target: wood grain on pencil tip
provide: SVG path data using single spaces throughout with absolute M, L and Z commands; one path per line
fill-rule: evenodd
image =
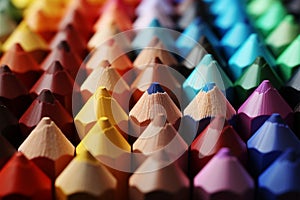
M 44 117 L 21 145 L 17 150 L 20 151 L 29 159 L 35 163 L 45 174 L 47 174 L 52 181 L 54 180 L 73 158 L 75 151 L 75 147 L 71 143 L 64 135 L 54 122 L 48 117 Z M 33 145 L 36 148 L 32 148 Z

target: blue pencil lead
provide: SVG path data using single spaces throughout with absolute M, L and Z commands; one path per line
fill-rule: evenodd
M 148 94 L 160 93 L 164 93 L 165 92 L 158 82 L 153 82 L 147 90 Z

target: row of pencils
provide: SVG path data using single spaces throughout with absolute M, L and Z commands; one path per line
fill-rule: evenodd
M 0 0 L 0 200 L 151 200 L 300 200 L 300 1 L 293 0 L 94 0 Z

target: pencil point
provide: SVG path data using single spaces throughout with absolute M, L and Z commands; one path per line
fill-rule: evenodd
M 210 82 L 208 83 L 203 87 L 203 91 L 206 92 L 208 92 L 212 90 L 216 85 L 214 82 Z
M 60 62 L 58 61 L 54 61 L 49 67 L 47 70 L 47 73 L 52 74 L 53 74 L 58 71 L 62 71 L 64 69 Z
M 8 66 L 9 65 L 4 64 L 0 66 L 0 73 L 12 73 L 12 72 Z
M 283 124 L 285 123 L 281 117 L 279 113 L 275 113 L 273 114 L 269 117 L 267 121 L 274 123 Z
M 50 90 L 44 89 L 44 91 L 43 89 L 37 98 L 38 100 L 42 102 L 46 102 L 49 103 L 54 104 L 55 100 L 56 100 L 54 96 L 51 92 Z
M 57 48 L 60 49 L 61 49 L 67 52 L 70 52 L 70 47 L 66 40 L 62 40 L 61 42 L 57 44 Z
M 268 80 L 263 80 L 265 81 L 261 81 L 263 82 L 257 87 L 256 92 L 260 93 L 264 93 L 270 89 L 273 88 L 273 87 L 270 81 Z
M 165 92 L 162 88 L 159 83 L 155 82 L 153 83 L 152 83 L 150 87 L 149 87 L 147 91 L 149 95 L 150 94 L 159 93 L 164 93 Z
M 101 117 L 98 122 L 100 126 L 103 130 L 111 127 L 112 126 L 111 123 L 110 123 L 108 118 L 106 117 Z

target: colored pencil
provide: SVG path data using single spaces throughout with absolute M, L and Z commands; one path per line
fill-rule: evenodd
M 193 177 L 203 168 L 220 149 L 224 147 L 229 148 L 233 155 L 237 157 L 242 164 L 246 165 L 247 161 L 247 153 L 246 144 L 242 140 L 235 130 L 234 130 L 232 126 L 228 125 L 227 121 L 222 117 L 217 116 L 217 117 L 213 119 L 210 123 L 194 140 L 191 145 L 191 164 L 190 169 Z
M 249 139 L 258 128 L 266 121 L 268 117 L 274 113 L 279 113 L 284 120 L 290 124 L 292 119 L 291 120 L 292 114 L 292 110 L 290 107 L 281 96 L 278 91 L 274 88 L 269 80 L 264 80 L 255 90 L 242 105 L 238 110 L 238 118 L 237 127 L 238 131 L 241 135 L 241 136 L 245 141 Z
M 187 154 L 188 146 L 175 129 L 172 124 L 168 123 L 165 116 L 162 114 L 158 114 L 142 133 L 133 144 L 132 147 L 133 152 L 137 152 L 141 153 L 147 157 L 159 154 L 162 149 L 168 155 L 170 160 L 176 161 L 176 163 L 180 166 L 183 171 L 187 172 L 187 167 L 188 160 Z
M 51 181 L 33 162 L 28 160 L 21 152 L 17 152 L 6 164 L 2 169 L 0 173 L 1 180 L 0 185 L 0 199 L 29 199 L 36 200 L 41 199 L 50 200 L 53 198 L 51 188 Z
M 297 169 L 299 168 L 299 153 L 298 153 L 290 149 L 282 153 L 280 157 L 268 168 L 265 171 L 258 179 L 259 195 L 260 199 L 268 200 L 275 199 L 298 199 L 299 197 L 300 190 L 298 182 L 299 182 L 299 173 Z
M 73 52 L 68 42 L 63 40 L 53 49 L 43 61 L 40 66 L 44 71 L 46 71 L 54 61 L 59 61 L 64 68 L 69 72 L 74 79 L 76 79 L 77 73 L 81 64 L 81 60 L 78 55 Z
M 124 133 L 127 129 L 126 130 L 126 125 L 128 121 L 128 116 L 120 105 L 109 93 L 105 87 L 100 86 L 94 94 L 85 104 L 81 109 L 74 119 L 75 124 L 80 138 L 82 139 L 96 123 L 101 117 L 107 117 L 113 125 L 119 126 L 119 130 L 124 130 L 123 134 L 126 136 Z
M 116 192 L 116 180 L 104 166 L 100 163 L 87 151 L 83 151 L 72 160 L 71 162 L 58 177 L 55 182 L 56 192 L 57 199 L 90 199 L 113 200 Z M 70 178 L 74 181 L 69 182 Z
M 206 84 L 203 88 L 190 103 L 184 110 L 184 115 L 188 115 L 190 116 L 196 121 L 204 120 L 204 119 L 216 116 L 223 116 L 228 120 L 232 118 L 236 113 L 236 112 L 232 106 L 228 101 L 224 95 L 220 90 L 215 84 L 211 82 Z
M 35 82 L 39 77 L 41 74 L 42 70 L 40 69 L 38 64 L 34 58 L 27 52 L 26 52 L 20 44 L 16 43 L 5 53 L 1 59 L 1 63 L 4 64 L 8 65 L 18 78 L 18 79 L 22 81 L 25 86 L 29 89 L 30 89 Z
M 159 83 L 154 82 L 151 85 L 147 90 L 141 97 L 134 107 L 130 110 L 129 115 L 130 118 L 143 129 L 146 126 L 154 119 L 154 117 L 161 113 L 166 115 L 167 119 L 167 121 L 176 126 L 176 125 L 182 116 L 181 112 L 169 96 L 162 88 Z M 139 112 L 143 109 L 148 110 L 148 112 Z
M 248 200 L 254 199 L 254 182 L 251 177 L 235 157 L 231 154 L 229 149 L 223 147 L 212 159 L 197 175 L 194 180 L 195 194 L 196 198 L 201 199 L 208 199 L 212 200 L 223 199 L 238 199 L 242 200 L 250 199 Z
M 54 61 L 38 80 L 36 82 L 32 87 L 30 91 L 30 93 L 35 97 L 39 95 L 37 94 L 40 94 L 42 90 L 47 89 L 51 91 L 56 98 L 69 112 L 70 113 L 72 113 L 72 107 L 73 109 L 72 102 L 73 94 L 75 95 L 76 92 L 79 93 L 79 88 L 76 84 L 74 80 L 67 70 L 63 68 L 63 67 L 59 61 Z M 75 99 L 78 100 L 80 99 Z
M 15 44 L 18 43 L 23 47 L 25 51 L 30 52 L 31 55 L 35 58 L 37 62 L 41 62 L 49 51 L 47 44 L 39 35 L 31 30 L 26 23 L 22 22 L 18 26 L 5 42 L 3 43 L 2 50 L 6 52 L 7 51 Z
M 16 151 L 16 150 L 1 134 L 0 137 L 0 171 L 1 169 L 9 159 L 13 156 Z
M 94 157 L 102 162 L 113 175 L 117 180 L 117 191 L 118 191 L 115 195 L 116 199 L 128 199 L 128 180 L 131 174 L 132 166 L 131 146 L 129 144 L 122 135 L 111 123 L 107 117 L 101 117 L 98 121 L 89 132 L 83 139 L 77 147 L 76 151 L 79 156 L 82 151 L 89 150 Z
M 74 155 L 75 151 L 74 147 L 71 143 L 64 135 L 54 122 L 48 117 L 43 117 L 35 128 L 20 146 L 18 149 L 18 151 L 22 152 L 26 157 L 32 161 L 54 182 L 55 179 L 68 164 L 72 159 Z M 32 148 L 33 145 L 36 148 Z
M 173 163 L 170 164 L 169 156 L 163 152 L 155 156 L 149 157 L 136 171 L 130 178 L 129 182 L 130 188 L 130 198 L 138 200 L 147 199 L 151 200 L 158 199 L 168 199 L 172 200 L 179 199 L 181 200 L 189 198 L 189 180 L 181 170 Z
M 262 172 L 283 152 L 288 148 L 292 148 L 296 151 L 300 151 L 300 142 L 294 133 L 290 129 L 283 121 L 279 114 L 272 114 L 247 142 L 247 146 L 249 154 L 249 162 L 250 168 L 253 174 L 257 176 Z
M 159 58 L 163 64 L 170 66 L 174 65 L 178 63 L 175 57 L 168 51 L 167 52 L 167 47 L 162 43 L 164 42 L 160 40 L 156 37 L 152 39 L 148 45 L 148 48 L 144 48 L 139 54 L 135 60 L 133 64 L 138 70 L 142 70 L 143 69 L 149 64 L 154 61 L 155 61 L 155 58 Z
M 54 96 L 51 91 L 44 89 L 37 97 L 28 108 L 22 116 L 19 121 L 23 135 L 27 137 L 30 133 L 38 124 L 40 120 L 44 117 L 50 117 L 57 125 L 71 142 L 75 145 L 79 143 L 79 138 L 75 130 L 72 116 L 68 112 Z
M 0 130 L 1 136 L 2 136 L 7 139 L 8 142 L 12 144 L 15 148 L 18 148 L 21 143 L 23 142 L 24 138 L 21 131 L 18 121 L 18 120 L 5 105 L 0 104 L 0 119 L 1 121 L 0 126 Z
M 24 85 L 15 75 L 10 69 L 7 65 L 4 65 L 0 66 L 0 96 L 1 102 L 9 108 L 9 110 L 13 112 L 16 117 L 20 117 L 25 111 L 28 106 L 30 105 L 31 101 L 31 97 L 30 97 L 27 89 Z

